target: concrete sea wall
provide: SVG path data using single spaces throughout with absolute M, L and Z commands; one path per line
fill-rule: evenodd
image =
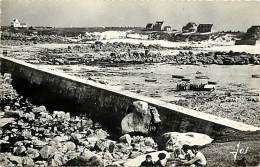
M 39 69 L 35 66 L 18 60 L 0 56 L 0 63 L 1 73 L 12 73 L 12 84 L 19 93 L 28 97 L 37 104 L 44 104 L 51 110 L 61 110 L 68 111 L 72 114 L 84 113 L 89 116 L 95 121 L 98 121 L 109 129 L 120 132 L 120 124 L 122 119 L 126 114 L 126 110 L 133 101 L 140 100 L 148 102 L 151 105 L 157 108 L 162 122 L 159 132 L 160 133 L 171 131 L 185 132 L 190 131 L 204 133 L 209 135 L 212 137 L 222 135 L 236 131 L 252 131 L 259 130 L 259 128 L 238 122 L 208 114 L 189 109 L 179 106 L 129 92 L 120 90 L 118 88 L 105 85 L 63 74 L 52 71 Z

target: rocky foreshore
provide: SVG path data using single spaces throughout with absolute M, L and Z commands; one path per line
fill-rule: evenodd
M 229 52 L 217 52 L 203 53 L 203 52 L 196 54 L 192 52 L 181 52 L 176 55 L 167 55 L 163 56 L 159 53 L 151 53 L 150 54 L 148 50 L 144 52 L 137 51 L 126 53 L 116 53 L 112 52 L 109 54 L 104 54 L 100 56 L 95 56 L 95 54 L 89 54 L 82 57 L 82 56 L 75 54 L 59 54 L 58 56 L 54 54 L 45 54 L 41 55 L 38 59 L 33 59 L 27 60 L 27 62 L 35 64 L 61 65 L 73 65 L 75 64 L 94 65 L 98 64 L 101 65 L 124 64 L 134 64 L 157 63 L 166 63 L 178 65 L 208 65 L 212 64 L 223 65 L 246 65 L 250 64 L 259 65 L 260 63 L 260 55 L 256 54 L 239 53 Z
M 34 105 L 24 97 L 20 96 L 11 85 L 11 74 L 5 74 L 4 77 L 0 75 L 0 100 L 1 104 L 0 111 L 0 166 L 38 166 L 40 167 L 51 166 L 139 166 L 145 159 L 145 155 L 151 155 L 154 161 L 158 160 L 159 154 L 163 153 L 166 157 L 164 160 L 166 166 L 180 165 L 179 156 L 175 150 L 183 149 L 184 145 L 194 146 L 200 146 L 208 161 L 207 166 L 212 167 L 217 165 L 226 166 L 240 165 L 242 156 L 248 165 L 254 165 L 259 162 L 258 155 L 260 147 L 256 145 L 259 141 L 259 132 L 253 133 L 240 133 L 232 134 L 226 138 L 222 137 L 217 138 L 218 143 L 210 143 L 214 140 L 205 134 L 190 132 L 186 133 L 174 132 L 169 132 L 160 136 L 160 145 L 151 137 L 129 134 L 125 134 L 120 137 L 113 136 L 106 131 L 100 124 L 96 123 L 84 115 L 72 116 L 68 113 L 61 111 L 49 111 L 43 106 L 38 106 Z M 150 108 L 146 102 L 134 102 L 133 106 L 139 106 L 140 111 L 128 113 L 121 123 L 126 122 L 122 128 L 128 131 L 140 129 L 141 123 L 129 126 L 128 122 L 137 122 L 133 119 L 127 119 L 133 116 L 136 118 L 144 108 L 152 109 L 154 115 L 156 115 L 156 108 Z M 241 141 L 241 145 L 251 147 L 246 155 L 238 153 L 237 162 L 230 158 L 230 151 L 234 149 L 237 145 L 237 141 Z M 146 112 L 145 116 L 150 114 Z
M 191 52 L 180 52 L 176 57 L 176 64 L 198 65 L 202 64 L 207 65 L 211 64 L 224 65 L 243 65 L 252 64 L 259 65 L 260 63 L 260 55 L 256 54 L 250 54 L 243 52 L 242 53 L 238 52 L 234 52 L 230 51 L 231 52 L 212 52 L 206 53 L 200 52 L 202 53 L 195 54 Z
M 161 51 L 166 51 L 170 48 L 164 48 L 159 46 L 153 45 L 145 46 L 142 44 L 136 45 L 132 44 L 118 43 L 106 43 L 96 42 L 93 44 L 82 45 L 68 46 L 67 48 L 45 49 L 27 56 L 25 56 L 24 60 L 30 63 L 37 64 L 62 65 L 71 65 L 75 64 L 94 65 L 98 64 L 102 65 L 125 64 L 133 64 L 156 63 L 167 63 L 179 65 L 208 65 L 212 64 L 223 65 L 245 65 L 249 64 L 260 65 L 260 54 L 252 54 L 244 52 L 235 52 L 231 51 L 227 52 L 222 52 L 218 51 L 212 52 L 198 52 L 195 48 L 194 52 L 192 51 L 184 51 L 191 48 L 174 48 L 177 49 L 183 49 L 177 54 L 170 54 L 162 55 Z M 15 58 L 20 57 L 20 52 L 8 55 Z
M 44 43 L 76 43 L 63 36 L 55 35 L 48 35 L 44 34 L 35 35 L 33 31 L 32 30 L 31 34 L 22 34 L 24 33 L 3 32 L 1 36 L 1 44 L 8 45 L 14 45 L 14 44 L 19 46 L 20 45 L 30 45 Z
M 105 166 L 112 165 L 119 166 L 126 162 L 127 159 L 136 157 L 143 154 L 156 151 L 157 149 L 157 145 L 151 137 L 137 136 L 131 136 L 126 134 L 115 140 L 110 139 L 110 135 L 99 125 L 94 124 L 90 119 L 84 116 L 71 116 L 70 113 L 66 113 L 62 111 L 49 112 L 44 106 L 36 106 L 32 104 L 25 98 L 17 94 L 10 84 L 6 83 L 9 80 L 1 78 L 1 88 L 0 92 L 1 96 L 0 129 L 0 166 L 60 166 L 64 165 L 71 166 L 77 165 L 92 166 Z

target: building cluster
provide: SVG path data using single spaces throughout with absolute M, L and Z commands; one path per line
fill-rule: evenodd
M 235 45 L 255 45 L 259 43 L 260 35 L 260 26 L 258 25 L 254 25 L 247 29 L 247 31 L 243 38 L 244 39 L 238 40 L 235 41 Z
M 27 24 L 25 23 L 20 23 L 20 21 L 18 19 L 14 18 L 11 22 L 11 27 L 18 28 L 27 28 Z
M 194 32 L 201 33 L 205 33 L 212 32 L 212 30 L 213 24 L 197 24 L 193 22 L 189 22 L 189 23 L 185 25 L 182 29 L 182 32 L 185 33 L 196 33 Z M 145 30 L 148 31 L 170 31 L 172 30 L 170 26 L 164 26 L 163 28 L 163 21 L 157 21 L 153 24 L 154 23 L 148 23 Z
M 148 23 L 146 26 L 146 30 L 149 31 L 171 31 L 171 26 L 164 26 L 163 28 L 163 25 L 164 21 L 157 21 L 154 23 Z
M 258 25 L 253 25 L 255 26 L 251 26 L 248 30 L 247 28 L 246 36 L 247 38 L 254 39 L 260 39 L 260 26 Z
M 182 29 L 182 32 L 187 33 L 197 32 L 198 33 L 204 33 L 211 32 L 212 30 L 213 24 L 197 24 L 193 22 L 191 22 L 187 23 Z

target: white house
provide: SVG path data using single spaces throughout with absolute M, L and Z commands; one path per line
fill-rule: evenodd
M 171 29 L 172 31 L 171 26 L 164 26 L 163 30 L 166 31 L 171 31 Z
M 13 19 L 11 22 L 11 27 L 20 28 L 25 28 L 28 26 L 24 23 L 19 23 L 21 22 L 17 19 Z

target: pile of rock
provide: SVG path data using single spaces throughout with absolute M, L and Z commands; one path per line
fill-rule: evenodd
M 15 121 L 5 124 L 1 129 L 1 155 L 4 164 L 45 166 L 49 165 L 54 166 L 59 166 L 69 163 L 67 164 L 73 165 L 73 160 L 76 165 L 79 159 L 90 165 L 107 165 L 115 163 L 120 160 L 125 160 L 129 158 L 133 158 L 144 153 L 155 151 L 157 146 L 152 138 L 139 136 L 133 137 L 127 134 L 119 138 L 119 142 L 108 139 L 108 133 L 102 129 L 98 129 L 92 128 L 91 120 L 77 117 L 70 117 L 69 113 L 65 113 L 61 111 L 56 111 L 52 114 L 48 113 L 43 105 L 39 107 L 34 107 L 31 112 L 5 110 L 4 117 L 14 117 Z
M 110 139 L 108 133 L 100 127 L 94 126 L 91 120 L 84 116 L 71 116 L 70 113 L 66 113 L 62 111 L 55 111 L 51 113 L 47 111 L 45 106 L 35 106 L 16 93 L 10 100 L 9 96 L 5 96 L 5 101 L 3 109 L 0 113 L 0 158 L 0 166 L 50 166 L 73 165 L 79 165 L 104 166 L 114 164 L 120 165 L 130 158 L 133 158 L 146 153 L 152 152 L 157 150 L 157 145 L 151 137 L 135 136 L 131 137 L 129 134 L 125 134 L 116 141 Z M 9 92 L 15 92 L 10 85 Z M 3 98 L 1 98 L 2 103 Z
M 174 62 L 177 64 L 186 64 L 190 65 L 207 64 L 229 65 L 235 65 L 254 64 L 260 64 L 260 55 L 258 54 L 251 54 L 243 52 L 231 52 L 233 51 L 227 52 L 213 52 L 203 53 L 203 52 L 195 54 L 194 53 L 190 51 L 191 52 L 181 52 L 177 55 L 175 57 Z
M 22 52 L 23 57 L 16 53 L 14 53 L 10 56 L 22 59 L 33 64 L 65 65 L 82 64 L 87 65 L 100 64 L 104 65 L 119 64 L 133 64 L 156 63 L 168 63 L 182 65 L 195 65 L 206 64 L 231 65 L 260 64 L 260 54 L 251 54 L 244 52 L 235 52 L 231 51 L 227 52 L 222 51 L 208 52 L 195 53 L 192 51 L 182 51 L 177 54 L 167 54 L 162 56 L 161 51 L 166 51 L 170 49 L 159 46 L 153 45 L 145 46 L 142 44 L 132 44 L 119 42 L 109 43 L 96 42 L 93 44 L 89 44 L 69 46 L 65 48 L 42 49 L 31 54 L 31 52 L 25 52 L 29 55 L 25 59 L 24 52 Z M 187 48 L 184 47 L 180 48 L 170 48 L 173 49 L 190 50 L 193 48 Z
M 8 30 L 5 31 L 4 30 L 1 36 L 1 39 L 4 43 L 5 44 L 26 45 L 30 45 L 40 43 L 77 43 L 73 41 L 66 37 L 58 35 L 37 34 L 32 34 L 34 33 L 29 31 L 24 33 L 22 32 L 8 32 Z
M 82 64 L 90 65 L 95 64 L 132 64 L 155 63 L 164 63 L 164 62 L 173 64 L 184 65 L 216 64 L 221 65 L 233 65 L 256 64 L 260 64 L 260 54 L 254 54 L 235 52 L 215 52 L 203 53 L 203 52 L 196 54 L 192 52 L 181 52 L 176 55 L 166 55 L 162 56 L 160 52 L 154 53 L 149 51 L 151 49 L 141 50 L 133 50 L 123 51 L 115 49 L 112 51 L 94 51 L 96 52 L 91 51 L 84 55 L 80 53 L 64 53 L 60 54 L 50 53 L 48 54 L 44 53 L 40 53 L 37 59 L 40 62 L 53 65 L 59 65 Z

